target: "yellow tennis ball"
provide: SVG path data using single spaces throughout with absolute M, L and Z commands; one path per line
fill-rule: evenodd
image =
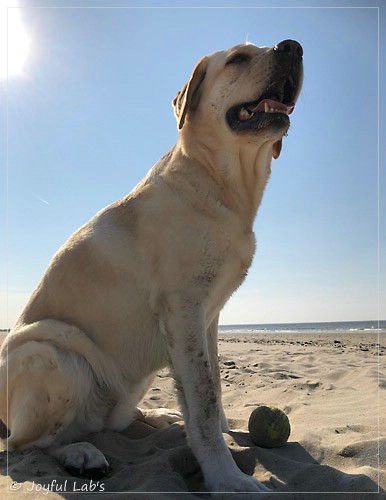
M 274 448 L 284 446 L 288 439 L 291 431 L 289 420 L 286 414 L 281 409 L 274 406 L 268 406 L 262 405 L 253 410 L 249 419 L 248 428 L 252 441 L 258 446 L 266 448 Z

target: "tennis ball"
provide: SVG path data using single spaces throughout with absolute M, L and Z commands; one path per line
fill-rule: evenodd
M 252 441 L 258 446 L 266 448 L 274 448 L 284 446 L 288 439 L 291 431 L 289 420 L 286 414 L 281 409 L 274 406 L 266 406 L 262 405 L 254 409 L 250 416 L 248 424 L 248 428 Z

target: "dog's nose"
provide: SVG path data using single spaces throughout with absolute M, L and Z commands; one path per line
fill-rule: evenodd
M 290 55 L 301 57 L 303 56 L 303 49 L 301 45 L 296 41 L 292 40 L 284 40 L 278 44 L 273 48 L 279 52 L 287 53 Z

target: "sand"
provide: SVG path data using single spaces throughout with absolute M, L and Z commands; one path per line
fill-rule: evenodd
M 252 497 L 289 500 L 362 499 L 386 498 L 386 401 L 386 338 L 381 339 L 379 348 L 377 335 L 341 332 L 333 335 L 276 334 L 264 335 L 220 335 L 219 349 L 223 388 L 223 404 L 232 429 L 238 430 L 224 437 L 239 467 L 271 488 L 275 495 L 260 494 Z M 94 498 L 100 500 L 115 498 L 124 499 L 177 499 L 211 498 L 204 486 L 200 469 L 187 444 L 183 424 L 174 424 L 165 429 L 155 429 L 142 422 L 135 422 L 122 433 L 107 431 L 88 436 L 86 440 L 95 444 L 104 452 L 112 467 L 109 476 L 98 480 L 82 479 L 71 476 L 52 458 L 39 449 L 30 449 L 22 452 L 0 453 L 0 497 L 11 491 L 12 499 L 39 498 L 57 499 Z M 289 417 L 292 430 L 288 443 L 283 448 L 265 449 L 254 446 L 247 433 L 248 417 L 258 404 L 272 404 L 281 407 Z M 145 408 L 163 407 L 177 408 L 176 395 L 168 370 L 164 370 L 156 378 L 141 406 Z M 223 494 L 216 497 L 226 499 L 251 498 L 253 495 Z M 127 492 L 118 496 L 113 492 Z

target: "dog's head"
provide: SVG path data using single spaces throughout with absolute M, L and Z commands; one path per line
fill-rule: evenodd
M 298 41 L 286 40 L 273 47 L 257 47 L 252 44 L 244 44 L 204 57 L 196 66 L 189 80 L 173 100 L 173 105 L 179 128 L 183 134 L 183 128 L 200 127 L 204 126 L 206 130 L 217 130 L 223 139 L 231 140 L 232 137 L 250 143 L 271 141 L 273 146 L 272 154 L 275 159 L 279 156 L 281 148 L 281 139 L 288 129 L 290 124 L 289 116 L 292 112 L 300 92 L 303 77 L 302 48 Z

